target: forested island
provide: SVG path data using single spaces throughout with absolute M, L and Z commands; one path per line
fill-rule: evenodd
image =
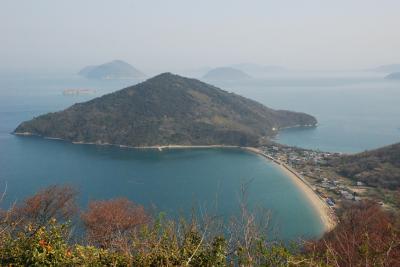
M 313 116 L 303 113 L 271 109 L 257 102 L 194 79 L 190 79 L 169 73 L 159 75 L 144 82 L 92 100 L 74 105 L 63 111 L 46 114 L 22 123 L 15 129 L 14 133 L 64 139 L 73 142 L 83 143 L 110 144 L 137 147 L 176 145 L 186 145 L 190 146 L 209 145 L 258 146 L 283 128 L 301 126 L 315 126 L 317 121 Z

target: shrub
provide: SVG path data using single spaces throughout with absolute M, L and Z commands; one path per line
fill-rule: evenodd
M 362 202 L 361 204 L 353 205 L 345 210 L 338 225 L 332 232 L 328 233 L 320 240 L 309 243 L 307 247 L 309 255 L 314 257 L 334 266 L 400 266 L 400 232 L 394 216 L 386 211 L 382 210 L 380 206 L 372 202 Z
M 139 226 L 149 222 L 150 218 L 146 213 L 143 206 L 137 205 L 126 199 L 121 198 L 107 201 L 94 201 L 89 204 L 89 208 L 86 212 L 82 213 L 81 218 L 86 229 L 88 241 L 103 248 L 107 248 L 122 251 L 128 251 L 129 242 L 129 238 L 133 231 Z
M 76 213 L 78 209 L 76 203 L 76 199 L 77 193 L 75 189 L 69 186 L 62 186 L 54 185 L 41 190 L 33 196 L 26 199 L 20 204 L 12 208 L 9 213 L 9 218 L 14 222 L 18 222 L 22 227 L 31 224 L 31 227 L 39 228 L 46 225 L 51 219 L 55 219 L 58 221 L 65 222 L 71 219 Z

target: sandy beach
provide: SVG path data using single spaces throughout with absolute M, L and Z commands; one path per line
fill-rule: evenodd
M 331 209 L 323 199 L 313 190 L 311 185 L 307 182 L 294 170 L 285 164 L 264 154 L 261 150 L 251 147 L 245 147 L 244 149 L 251 152 L 258 154 L 269 160 L 274 161 L 288 177 L 290 177 L 297 187 L 302 191 L 316 211 L 319 213 L 320 219 L 323 224 L 326 231 L 330 231 L 335 227 L 336 223 L 335 215 Z

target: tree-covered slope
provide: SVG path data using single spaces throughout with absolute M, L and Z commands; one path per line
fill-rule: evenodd
M 343 156 L 332 161 L 331 164 L 336 168 L 338 173 L 354 180 L 361 181 L 371 186 L 374 186 L 392 189 L 400 188 L 400 143 L 373 150 L 353 155 Z
M 164 73 L 137 85 L 82 103 L 76 104 L 63 111 L 43 115 L 21 124 L 16 128 L 15 133 L 22 133 L 63 139 L 75 142 L 96 143 L 105 143 L 134 146 L 179 145 L 257 145 L 262 138 L 273 135 L 281 127 L 316 125 L 316 119 L 308 114 L 270 109 L 257 102 L 223 90 L 194 79 L 189 79 L 168 73 Z

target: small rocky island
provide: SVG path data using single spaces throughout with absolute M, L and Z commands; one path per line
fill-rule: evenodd
M 316 126 L 317 120 L 312 116 L 307 114 L 283 110 L 277 110 L 271 109 L 255 101 L 223 90 L 195 79 L 191 79 L 168 73 L 164 73 L 141 83 L 89 101 L 84 103 L 78 103 L 62 111 L 43 115 L 21 124 L 15 129 L 14 134 L 33 135 L 55 138 L 82 143 L 110 144 L 139 147 L 150 146 L 181 145 L 217 145 L 256 146 L 264 142 L 282 128 L 301 126 Z
M 78 74 L 79 75 L 89 79 L 98 79 L 102 80 L 106 79 L 141 79 L 145 77 L 143 73 L 135 68 L 131 65 L 121 60 L 115 60 L 110 62 L 95 66 L 88 66 L 79 71 Z

